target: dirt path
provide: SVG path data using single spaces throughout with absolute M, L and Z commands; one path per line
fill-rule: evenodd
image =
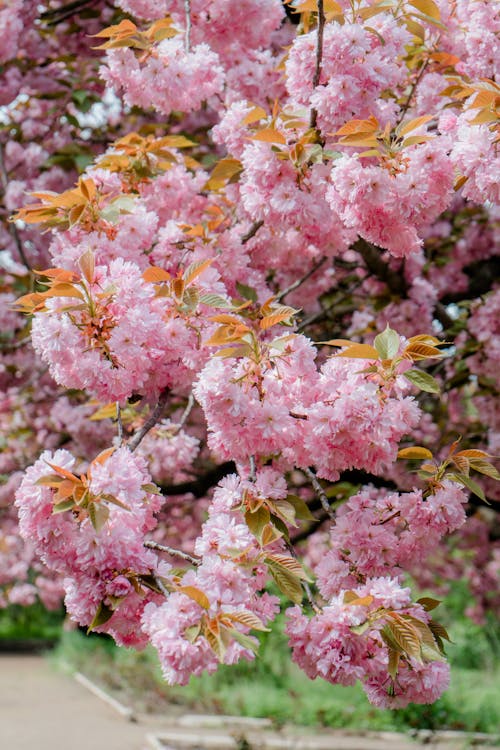
M 72 678 L 57 671 L 45 659 L 36 656 L 0 655 L 0 750 L 146 750 L 145 734 L 149 730 L 143 725 L 132 723 L 94 696 Z

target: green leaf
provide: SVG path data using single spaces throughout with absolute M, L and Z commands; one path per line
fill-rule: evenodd
M 313 521 L 316 520 L 314 516 L 311 512 L 305 501 L 300 497 L 296 495 L 291 494 L 286 497 L 287 502 L 294 506 L 296 519 Z
M 486 498 L 483 490 L 480 485 L 473 480 L 469 477 L 461 473 L 456 473 L 448 472 L 444 477 L 461 484 L 468 489 L 485 503 L 489 504 Z
M 374 346 L 382 360 L 389 360 L 394 358 L 398 352 L 400 341 L 398 334 L 387 325 L 386 330 L 382 333 L 377 335 L 374 340 Z
M 75 506 L 75 502 L 73 498 L 68 499 L 54 505 L 53 508 L 52 513 L 55 514 L 59 513 L 64 512 L 71 509 Z
M 390 631 L 394 639 L 401 649 L 409 656 L 420 662 L 422 661 L 421 652 L 421 638 L 417 629 L 401 615 L 396 619 L 392 619 L 387 623 L 387 627 Z
M 98 607 L 92 621 L 88 627 L 87 631 L 87 635 L 94 629 L 103 625 L 110 620 L 114 613 L 114 610 L 109 607 L 103 602 L 101 602 Z
M 141 486 L 141 489 L 145 492 L 156 495 L 162 495 L 161 491 L 156 485 L 151 483 L 148 483 Z M 122 506 L 123 508 L 123 503 Z
M 184 638 L 190 642 L 190 643 L 194 643 L 200 634 L 201 632 L 201 623 L 188 627 L 184 632 Z
M 296 527 L 297 525 L 295 518 L 295 509 L 293 505 L 285 500 L 281 500 L 277 499 L 279 500 L 270 501 L 275 512 L 277 516 L 281 518 L 284 522 Z
M 403 373 L 403 376 L 414 385 L 421 389 L 420 390 L 431 393 L 440 393 L 440 385 L 436 379 L 428 373 L 415 368 Z
M 427 611 L 431 611 L 437 607 L 442 601 L 429 597 L 421 597 L 416 601 Z
M 262 534 L 264 529 L 270 520 L 270 513 L 267 507 L 262 505 L 253 512 L 249 511 L 245 512 L 245 521 L 252 534 L 257 538 L 259 542 L 262 542 Z
M 240 645 L 256 654 L 259 647 L 259 644 L 254 637 L 248 635 L 241 632 L 236 629 L 232 629 L 228 632 L 230 632 L 234 640 L 236 640 Z
M 258 299 L 256 290 L 254 288 L 240 282 L 236 282 L 236 288 L 238 292 L 242 298 L 256 303 Z
M 281 592 L 295 603 L 298 604 L 302 603 L 303 593 L 302 586 L 297 576 L 296 576 L 280 565 L 267 561 L 269 571 Z
M 401 655 L 400 651 L 392 648 L 388 648 L 388 672 L 393 680 L 396 678 L 400 661 Z
M 91 522 L 96 532 L 99 533 L 107 521 L 109 517 L 109 509 L 101 504 L 97 504 L 93 502 L 90 502 L 88 507 L 88 511 Z
M 211 307 L 226 309 L 232 309 L 232 304 L 225 299 L 219 295 L 211 293 L 207 293 L 200 296 L 199 301 L 204 304 Z
M 496 480 L 500 480 L 500 474 L 493 465 L 489 462 L 481 459 L 473 458 L 469 458 L 470 468 L 480 473 L 490 477 Z

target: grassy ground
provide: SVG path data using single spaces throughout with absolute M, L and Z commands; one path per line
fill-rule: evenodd
M 163 682 L 154 650 L 139 653 L 116 648 L 108 639 L 94 636 L 89 638 L 78 632 L 65 634 L 54 656 L 59 662 L 63 661 L 82 671 L 117 694 L 125 702 L 132 703 L 141 710 L 167 713 L 181 706 L 190 710 L 272 718 L 278 724 L 288 722 L 344 728 L 381 730 L 450 729 L 496 733 L 500 725 L 500 666 L 498 662 L 499 647 L 498 632 L 491 626 L 483 630 L 464 620 L 453 629 L 454 644 L 448 647 L 452 668 L 452 682 L 449 690 L 438 702 L 430 706 L 412 705 L 401 711 L 381 711 L 370 706 L 361 688 L 333 686 L 320 680 L 311 681 L 290 662 L 285 637 L 276 632 L 264 635 L 259 658 L 253 663 L 221 668 L 215 675 L 195 678 L 184 688 L 170 688 Z
M 61 633 L 61 627 L 64 617 L 63 610 L 49 612 L 38 602 L 30 606 L 12 605 L 5 609 L 0 609 L 0 646 L 2 642 L 58 640 Z

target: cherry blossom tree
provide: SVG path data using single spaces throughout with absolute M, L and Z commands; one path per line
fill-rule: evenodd
M 425 593 L 438 581 L 467 576 L 472 594 L 469 614 L 479 620 L 499 606 L 498 472 L 489 460 L 499 451 L 498 404 L 494 399 L 499 360 L 500 289 L 494 283 L 498 234 L 500 89 L 498 82 L 500 3 L 475 0 L 294 0 L 285 7 L 280 0 L 74 0 L 0 0 L 1 351 L 0 606 L 40 599 L 49 607 L 62 600 L 72 620 L 133 647 L 155 646 L 167 681 L 184 685 L 192 675 L 256 656 L 260 632 L 285 608 L 291 656 L 309 677 L 349 685 L 359 680 L 372 704 L 391 707 L 436 701 L 450 676 L 443 646 L 449 635 L 433 613 L 440 601 Z

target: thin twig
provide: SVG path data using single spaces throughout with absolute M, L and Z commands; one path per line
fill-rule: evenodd
M 147 540 L 143 543 L 144 547 L 155 550 L 167 553 L 168 555 L 179 557 L 184 560 L 195 566 L 199 566 L 201 563 L 201 558 L 193 556 L 183 551 L 166 545 L 160 544 L 152 540 Z
M 411 86 L 409 93 L 405 102 L 402 106 L 397 121 L 396 126 L 400 124 L 409 108 L 416 90 L 429 64 L 430 60 L 430 55 L 423 63 L 418 73 L 416 78 Z
M 365 277 L 361 278 L 347 290 L 347 292 L 339 298 L 337 298 L 330 304 L 319 311 L 310 315 L 301 322 L 297 328 L 298 333 L 302 331 L 309 325 L 323 318 L 331 309 L 340 304 L 351 296 L 354 291 L 365 281 Z
M 313 275 L 324 263 L 328 259 L 324 256 L 313 265 L 309 271 L 300 278 L 291 284 L 276 297 L 277 302 L 281 300 L 290 293 L 299 287 Z
M 195 402 L 193 394 L 191 393 L 188 398 L 188 402 L 181 417 L 180 421 L 177 426 L 179 431 L 183 428 L 186 423 L 193 408 Z
M 191 5 L 190 0 L 184 0 L 184 4 L 186 23 L 185 46 L 186 53 L 189 53 L 191 50 L 191 31 L 192 27 L 191 14 Z
M 308 601 L 315 614 L 321 614 L 322 610 L 315 600 L 308 582 L 304 580 L 301 580 L 301 583 L 305 592 Z M 289 541 L 285 541 L 286 546 L 291 555 L 297 560 L 297 554 L 291 542 Z
M 154 580 L 161 592 L 167 599 L 170 593 L 159 576 L 154 576 Z
M 15 244 L 21 260 L 30 273 L 32 269 L 24 250 L 23 245 L 17 229 L 14 223 L 9 222 L 8 227 Z M 9 181 L 8 175 L 4 159 L 3 144 L 0 142 L 0 178 L 4 196 L 7 192 Z
M 236 466 L 233 461 L 228 461 L 206 472 L 205 474 L 198 477 L 193 480 L 173 485 L 159 485 L 163 496 L 173 496 L 187 494 L 191 494 L 196 498 L 204 497 L 210 489 L 216 485 L 221 479 L 230 474 L 236 473 Z
M 121 446 L 123 442 L 123 424 L 121 415 L 121 411 L 119 402 L 116 402 L 115 407 L 116 405 L 116 416 L 115 418 L 117 423 L 118 437 L 119 445 Z
M 264 222 L 263 220 L 259 220 L 254 222 L 250 228 L 241 238 L 241 244 L 245 244 L 252 238 L 253 238 L 260 228 L 263 226 Z
M 128 443 L 128 447 L 132 453 L 135 450 L 148 432 L 156 425 L 158 421 L 162 418 L 170 391 L 169 387 L 162 390 L 159 396 L 158 401 L 153 411 L 140 430 L 132 437 Z
M 304 473 L 308 476 L 325 512 L 333 519 L 335 518 L 335 511 L 331 508 L 329 500 L 325 493 L 314 472 L 311 468 L 304 469 Z
M 55 26 L 60 23 L 73 16 L 78 14 L 87 7 L 91 7 L 96 4 L 99 0 L 80 0 L 80 1 L 69 3 L 68 5 L 46 11 L 40 15 L 41 21 L 45 21 L 48 27 Z
M 318 0 L 318 25 L 317 34 L 316 57 L 315 70 L 313 78 L 313 91 L 319 85 L 320 81 L 322 65 L 324 28 L 326 21 L 324 10 L 324 4 L 323 0 Z M 317 119 L 318 113 L 316 108 L 312 108 L 310 114 L 310 129 L 316 129 L 317 125 Z
M 254 455 L 250 455 L 249 460 L 250 468 L 250 472 L 248 478 L 249 482 L 255 483 L 256 481 L 256 464 L 255 457 Z

